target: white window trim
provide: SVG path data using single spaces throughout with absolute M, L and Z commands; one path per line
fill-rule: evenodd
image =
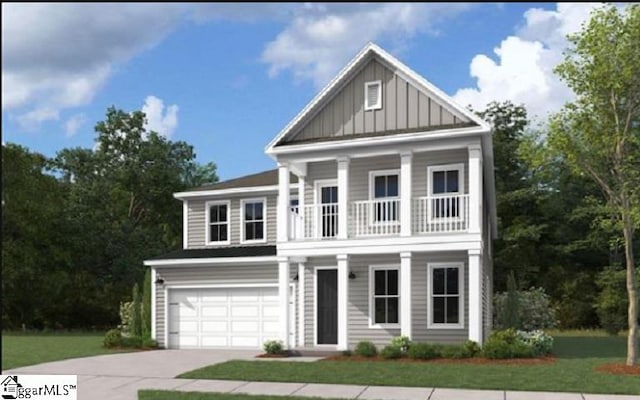
M 382 109 L 382 83 L 381 79 L 376 81 L 365 82 L 364 93 L 364 110 L 367 111 L 377 110 Z M 376 84 L 378 87 L 378 103 L 371 105 L 367 104 L 368 98 L 368 91 L 370 86 L 375 86 Z
M 377 170 L 369 171 L 369 194 L 370 206 L 368 212 L 369 225 L 381 226 L 382 225 L 389 225 L 393 226 L 400 225 L 400 205 L 398 201 L 398 221 L 375 221 L 374 217 L 375 209 L 373 202 L 376 200 L 375 196 L 375 177 L 380 176 L 397 175 L 398 183 L 398 196 L 384 198 L 385 200 L 400 200 L 401 182 L 400 169 L 390 169 L 386 170 Z
M 242 244 L 267 243 L 267 197 L 262 197 L 260 198 L 256 198 L 240 199 L 240 243 Z M 245 240 L 245 203 L 257 203 L 260 202 L 263 204 L 263 238 L 255 240 Z
M 448 164 L 428 166 L 427 169 L 427 183 L 428 197 L 433 198 L 444 197 L 456 195 L 461 195 L 465 193 L 465 186 L 464 163 L 456 163 L 454 164 Z M 453 170 L 458 170 L 458 192 L 451 192 L 440 194 L 433 194 L 433 173 L 441 171 L 450 171 Z M 446 221 L 459 222 L 464 221 L 464 207 L 460 208 L 458 217 L 449 218 L 445 217 L 433 217 L 432 210 L 432 202 L 427 200 L 427 217 L 429 222 L 437 222 Z
M 449 262 L 445 263 L 427 263 L 427 329 L 464 329 L 465 319 L 464 308 L 465 294 L 464 276 L 465 272 L 464 263 L 460 262 Z M 459 321 L 457 324 L 437 323 L 432 323 L 433 311 L 432 313 L 433 305 L 432 297 L 433 287 L 433 270 L 440 268 L 458 268 L 459 300 Z
M 400 264 L 386 264 L 382 265 L 369 265 L 369 292 L 368 296 L 369 300 L 369 328 L 374 329 L 400 329 L 401 325 L 401 321 L 400 298 L 401 294 L 400 281 Z M 374 292 L 375 286 L 374 284 L 375 276 L 374 272 L 378 270 L 398 270 L 398 323 L 375 324 L 375 309 Z
M 230 200 L 217 200 L 215 201 L 207 201 L 205 204 L 205 217 L 206 221 L 205 228 L 205 244 L 210 246 L 213 245 L 229 245 L 230 243 L 231 232 L 230 209 Z M 226 205 L 227 214 L 226 218 L 227 218 L 226 224 L 227 224 L 227 241 L 211 241 L 210 232 L 210 207 L 215 205 Z

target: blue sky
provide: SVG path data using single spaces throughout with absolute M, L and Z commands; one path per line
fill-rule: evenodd
M 273 161 L 262 153 L 265 146 L 367 41 L 374 41 L 461 103 L 480 109 L 490 100 L 509 100 L 526 105 L 532 114 L 543 116 L 558 109 L 573 94 L 551 73 L 566 46 L 565 35 L 579 28 L 594 4 L 521 3 L 515 4 L 220 4 L 67 4 L 27 5 L 2 3 L 2 141 L 18 143 L 49 156 L 66 147 L 93 147 L 95 135 L 93 128 L 111 104 L 128 111 L 144 109 L 149 115 L 149 126 L 174 140 L 183 140 L 194 146 L 199 162 L 215 161 L 221 178 L 226 179 L 275 167 Z

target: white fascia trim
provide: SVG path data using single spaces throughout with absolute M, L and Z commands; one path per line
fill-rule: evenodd
M 278 192 L 278 185 L 270 185 L 268 186 L 262 186 L 246 187 L 225 189 L 213 190 L 197 191 L 177 192 L 173 194 L 174 198 L 179 199 L 193 198 L 224 195 L 234 195 L 250 193 L 273 192 Z M 297 187 L 293 184 L 290 188 L 291 191 L 297 191 Z
M 261 197 L 259 198 L 249 198 L 240 200 L 240 244 L 248 244 L 267 243 L 267 197 Z M 263 217 L 262 221 L 263 225 L 263 239 L 246 240 L 244 239 L 245 235 L 245 203 L 262 203 L 263 209 Z
M 371 329 L 400 329 L 401 325 L 400 312 L 398 314 L 398 323 L 386 323 L 384 324 L 380 323 L 376 324 L 374 321 L 375 310 L 374 293 L 375 276 L 374 272 L 378 270 L 396 270 L 398 273 L 398 306 L 400 311 L 400 302 L 401 293 L 400 282 L 401 280 L 400 275 L 401 273 L 399 264 L 378 264 L 374 265 L 369 265 L 369 287 L 368 296 L 369 304 L 368 327 Z
M 232 257 L 210 258 L 186 259 L 156 260 L 146 260 L 142 263 L 146 266 L 157 267 L 191 266 L 212 266 L 222 264 L 248 264 L 271 263 L 276 263 L 279 259 L 275 256 L 259 256 L 257 257 Z
M 336 150 L 364 146 L 400 144 L 415 141 L 416 139 L 425 140 L 447 139 L 457 137 L 470 136 L 480 134 L 486 134 L 491 131 L 482 127 L 466 127 L 462 128 L 454 128 L 435 131 L 422 131 L 404 134 L 358 138 L 341 141 L 331 141 L 316 143 L 281 146 L 276 149 L 270 150 L 270 154 L 277 155 L 295 153 L 306 151 L 329 150 Z
M 465 267 L 463 262 L 436 262 L 436 263 L 427 263 L 427 329 L 464 329 L 465 323 L 464 305 L 465 297 L 464 299 L 465 288 L 464 283 Z M 432 311 L 433 303 L 432 298 L 433 284 L 432 273 L 435 268 L 458 268 L 458 272 L 459 312 L 459 324 L 437 324 L 431 322 L 433 315 Z
M 230 214 L 231 204 L 230 200 L 213 200 L 205 202 L 205 243 L 207 246 L 226 245 L 230 244 L 231 229 Z M 220 241 L 212 242 L 210 239 L 210 231 L 211 233 L 210 224 L 210 207 L 214 206 L 217 205 L 226 205 L 226 214 L 227 236 L 227 241 Z
M 183 249 L 187 249 L 189 240 L 188 237 L 188 215 L 189 211 L 188 202 L 187 200 L 182 200 L 183 202 Z

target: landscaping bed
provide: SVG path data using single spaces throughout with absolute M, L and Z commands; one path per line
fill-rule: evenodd
M 376 362 L 389 362 L 412 363 L 425 363 L 448 364 L 469 364 L 484 365 L 488 364 L 501 365 L 537 365 L 552 364 L 556 362 L 556 357 L 552 356 L 548 356 L 535 358 L 496 359 L 480 357 L 452 359 L 450 358 L 423 359 L 401 358 L 392 360 L 388 360 L 380 356 L 366 357 L 355 355 L 336 355 L 320 359 L 321 362 L 345 361 Z

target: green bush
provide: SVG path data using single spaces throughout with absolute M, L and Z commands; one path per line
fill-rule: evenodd
M 343 350 L 341 354 L 346 357 L 351 357 L 352 355 L 352 351 L 350 350 Z
M 462 345 L 462 351 L 463 357 L 461 358 L 472 358 L 477 356 L 482 353 L 482 349 L 480 346 L 477 342 L 470 340 L 466 340 Z
M 393 346 L 398 347 L 401 351 L 403 355 L 406 355 L 412 344 L 412 341 L 406 336 L 398 336 L 393 338 L 391 342 L 391 346 Z
M 508 292 L 500 293 L 496 294 L 494 300 L 494 311 L 495 327 L 498 329 L 505 329 L 510 328 L 531 331 L 541 329 L 553 328 L 556 323 L 555 312 L 551 304 L 550 298 L 542 288 L 530 288 L 532 289 L 518 291 L 515 295 Z M 512 316 L 514 307 L 517 307 L 518 318 Z M 514 295 L 517 300 L 513 300 Z
M 397 359 L 402 357 L 403 355 L 402 351 L 399 347 L 392 345 L 387 345 L 389 346 L 385 346 L 381 352 L 381 356 L 385 359 Z
M 282 341 L 278 340 L 268 340 L 264 342 L 263 347 L 264 351 L 268 354 L 282 354 L 284 350 L 284 346 Z
M 611 335 L 615 335 L 620 331 L 628 327 L 628 318 L 627 314 L 628 304 L 628 296 L 626 288 L 626 270 L 613 267 L 608 267 L 599 273 L 596 282 L 601 291 L 597 297 L 596 308 L 600 323 L 603 329 Z
M 459 345 L 442 345 L 440 349 L 443 358 L 451 359 L 455 359 L 466 358 L 463 351 L 462 347 Z
M 143 339 L 142 343 L 142 347 L 145 348 L 157 348 L 158 346 L 158 345 L 157 341 L 149 338 L 147 339 Z
M 121 342 L 121 346 L 123 347 L 132 348 L 138 348 L 142 347 L 143 343 L 142 337 L 138 336 L 131 336 L 129 337 L 123 337 Z
M 118 329 L 112 329 L 108 331 L 107 331 L 103 340 L 103 346 L 107 348 L 111 348 L 118 347 L 122 345 L 122 335 L 120 330 Z
M 360 341 L 357 345 L 354 351 L 355 354 L 359 356 L 366 357 L 372 357 L 376 356 L 378 352 L 376 347 L 372 342 L 368 341 Z
M 493 359 L 522 358 L 531 358 L 535 356 L 533 347 L 524 342 L 523 340 L 516 330 L 512 329 L 507 329 L 505 330 L 493 332 L 483 347 L 483 355 L 488 358 Z
M 521 340 L 530 347 L 532 348 L 534 355 L 539 356 L 546 355 L 550 354 L 553 346 L 553 339 L 551 336 L 540 330 L 539 330 L 529 332 L 525 331 L 519 331 L 517 332 Z
M 426 343 L 413 343 L 409 348 L 407 354 L 410 358 L 414 359 L 427 360 L 431 359 L 440 358 L 441 356 L 440 350 L 437 346 Z
M 129 324 L 130 330 L 130 334 L 134 337 L 142 337 L 142 328 L 141 307 L 141 303 L 138 285 L 139 284 L 135 283 L 132 290 L 132 300 L 133 304 Z

